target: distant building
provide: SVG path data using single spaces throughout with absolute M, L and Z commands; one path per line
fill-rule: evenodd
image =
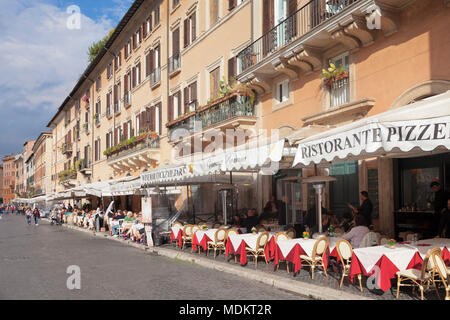
M 15 198 L 15 194 L 16 174 L 16 155 L 14 154 L 3 157 L 3 199 L 4 203 L 9 204 L 11 200 Z

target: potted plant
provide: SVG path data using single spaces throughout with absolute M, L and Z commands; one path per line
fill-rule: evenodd
M 207 229 L 207 225 L 205 224 L 203 224 L 202 227 L 203 230 L 206 230 Z
M 324 79 L 324 83 L 326 86 L 330 86 L 334 83 L 341 80 L 348 78 L 349 75 L 347 70 L 342 64 L 338 67 L 334 66 L 336 65 L 330 62 L 330 66 L 326 69 L 322 69 L 321 73 L 320 78 Z
M 252 235 L 253 234 L 256 234 L 257 232 L 257 230 L 254 226 L 251 230 Z
M 387 243 L 391 249 L 394 249 L 396 244 L 396 240 L 394 239 L 390 239 Z
M 307 231 L 303 232 L 303 238 L 305 239 L 309 239 L 310 237 L 310 236 L 309 232 L 305 232 Z

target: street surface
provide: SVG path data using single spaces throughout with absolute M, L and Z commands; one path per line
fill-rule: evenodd
M 148 254 L 142 251 L 117 242 L 57 226 L 52 226 L 44 221 L 40 221 L 39 226 L 28 226 L 24 216 L 3 215 L 0 225 L 0 299 L 58 299 L 69 300 L 87 299 L 112 300 L 145 299 L 156 300 L 163 299 L 176 300 L 180 299 L 193 300 L 299 300 L 304 298 L 257 282 L 205 268 L 189 263 Z M 81 290 L 68 290 L 66 281 L 72 274 L 67 273 L 67 268 L 74 265 L 80 267 L 81 281 Z

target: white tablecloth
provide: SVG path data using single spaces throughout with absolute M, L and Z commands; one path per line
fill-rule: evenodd
M 312 256 L 313 249 L 315 244 L 317 240 L 315 239 L 309 239 L 298 238 L 294 239 L 284 240 L 279 240 L 277 244 L 280 250 L 284 257 L 285 257 L 289 254 L 296 244 L 299 244 L 308 256 Z M 328 242 L 330 254 L 334 249 L 337 242 L 340 238 L 336 237 L 328 237 Z
M 382 257 L 384 255 L 400 270 L 405 270 L 418 250 L 406 245 L 397 244 L 395 248 L 393 249 L 386 245 L 362 248 L 358 248 L 353 250 L 354 253 L 365 269 L 369 273 L 371 272 L 374 266 Z
M 172 227 L 171 228 L 172 233 L 173 231 L 174 237 L 174 238 L 178 238 L 178 233 L 183 230 L 184 227 L 183 226 L 179 227 L 181 226 L 174 226 Z
M 199 242 L 200 244 L 203 239 L 204 235 L 205 235 L 210 239 L 211 239 L 213 242 L 215 238 L 215 234 L 218 229 L 208 229 L 206 230 L 199 230 L 195 232 L 196 238 L 197 236 L 198 244 Z
M 247 246 L 254 250 L 256 249 L 256 242 L 258 238 L 258 237 L 261 233 L 254 234 L 252 233 L 247 233 L 243 234 L 235 235 L 230 235 L 228 239 L 230 240 L 233 247 L 235 251 L 237 251 L 243 240 L 245 242 Z M 269 233 L 269 237 L 268 241 L 271 241 L 270 240 L 275 233 Z
M 411 242 L 408 242 L 404 245 L 406 246 L 417 250 L 423 259 L 426 255 L 428 251 L 435 247 L 440 247 L 442 251 L 445 248 L 449 249 L 450 247 L 450 239 L 442 238 L 433 238 L 435 239 L 430 239 L 420 240 L 415 244 Z

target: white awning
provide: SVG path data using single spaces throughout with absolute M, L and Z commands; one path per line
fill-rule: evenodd
M 135 177 L 128 177 L 124 179 L 119 179 L 119 181 L 114 181 L 110 182 L 109 190 L 102 193 L 103 196 L 116 196 L 127 195 L 140 194 L 141 184 L 142 186 L 141 177 L 139 176 Z
M 337 160 L 345 160 L 362 158 L 390 153 L 399 153 L 423 151 L 428 152 L 441 149 L 446 150 L 450 149 L 450 91 L 397 109 L 388 111 L 321 133 L 312 136 L 301 141 L 297 150 L 293 165 L 301 164 L 307 166 L 313 163 L 329 162 Z

